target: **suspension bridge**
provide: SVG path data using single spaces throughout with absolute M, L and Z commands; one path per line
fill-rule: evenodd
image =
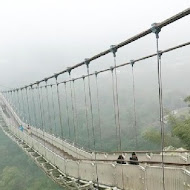
M 161 29 L 189 15 L 190 13 L 190 8 L 189 8 L 159 23 L 152 24 L 150 28 L 116 45 L 112 45 L 109 49 L 98 54 L 60 72 L 34 83 L 22 87 L 0 92 L 0 98 L 1 116 L 0 114 L 1 127 L 5 134 L 20 146 L 52 180 L 64 187 L 71 189 L 102 189 L 157 190 L 165 189 L 170 190 L 190 190 L 190 156 L 189 151 L 164 151 L 164 120 L 162 90 L 162 55 L 190 46 L 190 42 L 186 42 L 164 50 L 159 50 L 159 36 Z M 138 126 L 136 109 L 135 65 L 151 58 L 157 65 L 158 92 L 159 114 L 158 116 L 160 125 L 161 139 L 161 148 L 157 151 L 143 151 L 139 150 L 138 133 Z M 125 68 L 132 67 L 132 86 L 133 120 L 132 127 L 130 133 L 133 137 L 133 147 L 132 151 L 125 151 L 124 139 L 128 134 L 123 134 L 123 111 L 120 104 L 119 77 L 118 69 Z M 152 54 L 120 64 L 117 63 L 119 49 L 144 37 L 153 34 L 155 35 L 155 42 L 156 52 Z M 91 72 L 90 68 L 94 60 L 99 60 L 108 54 L 112 54 L 113 58 L 113 65 L 99 71 Z M 106 143 L 104 127 L 110 121 L 104 121 L 102 107 L 102 103 L 111 105 L 106 111 L 110 117 L 107 119 L 113 122 L 113 127 L 107 130 L 106 133 L 110 134 L 109 141 L 113 147 L 114 151 L 106 151 Z M 111 90 L 111 98 L 102 100 L 100 87 L 103 80 L 107 80 Z M 134 150 L 138 156 L 138 162 L 132 161 L 133 165 L 129 159 Z M 117 163 L 119 155 L 123 155 L 124 160 L 123 164 Z M 102 77 L 106 73 L 110 75 L 109 80 Z M 82 68 L 82 72 L 76 72 L 78 68 Z M 107 91 L 107 87 L 103 85 L 103 89 Z

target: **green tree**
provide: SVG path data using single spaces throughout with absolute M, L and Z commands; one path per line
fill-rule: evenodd
M 186 147 L 186 148 L 190 149 L 190 118 L 188 119 L 187 119 L 183 121 L 179 122 L 175 125 L 173 127 L 173 134 L 179 138 L 184 144 Z
M 0 176 L 0 189 L 7 190 L 23 189 L 23 188 L 25 184 L 24 185 L 24 180 L 21 174 L 21 173 L 17 167 L 5 167 L 3 170 L 3 171 Z

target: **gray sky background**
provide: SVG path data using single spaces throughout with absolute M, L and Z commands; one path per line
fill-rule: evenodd
M 156 1 L 150 0 L 146 0 L 142 1 L 138 0 L 129 1 L 123 0 L 96 0 L 92 1 L 88 0 L 32 0 L 0 0 L 0 85 L 11 87 L 18 87 L 36 81 L 59 71 L 63 70 L 67 67 L 82 61 L 87 57 L 90 57 L 104 50 L 109 48 L 110 45 L 119 43 L 148 28 L 152 23 L 161 21 L 189 7 L 190 7 L 190 0 L 160 0 Z M 160 44 L 163 49 L 175 45 L 189 41 L 190 27 L 189 28 L 190 16 L 170 26 L 161 33 L 161 40 Z M 137 58 L 143 55 L 147 55 L 155 51 L 154 35 L 146 39 L 132 45 L 127 49 L 127 47 L 121 50 L 119 61 L 122 62 Z M 186 55 L 190 55 L 187 51 Z

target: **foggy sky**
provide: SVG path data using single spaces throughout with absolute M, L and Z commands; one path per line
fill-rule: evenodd
M 135 0 L 131 1 L 121 0 L 98 0 L 94 1 L 86 0 L 31 0 L 1 0 L 0 5 L 0 90 L 2 86 L 11 87 L 16 87 L 31 83 L 53 74 L 82 61 L 86 58 L 98 53 L 109 48 L 110 45 L 119 43 L 150 27 L 152 23 L 161 21 L 189 7 L 190 5 L 190 0 L 179 1 L 169 0 L 160 0 L 156 1 L 148 0 L 141 1 Z M 190 27 L 189 28 L 190 16 L 189 16 L 163 29 L 160 35 L 160 43 L 161 49 L 167 48 L 173 46 L 189 41 Z M 124 62 L 155 52 L 154 34 L 121 50 L 118 58 L 120 63 Z M 189 55 L 188 51 L 182 55 L 186 57 Z M 105 59 L 101 61 L 106 65 Z M 178 63 L 180 58 L 177 58 Z

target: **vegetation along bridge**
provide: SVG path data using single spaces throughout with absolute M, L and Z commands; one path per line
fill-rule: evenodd
M 47 174 L 53 180 L 66 188 L 77 189 L 113 189 L 146 190 L 190 190 L 190 173 L 189 169 L 190 163 L 189 151 L 184 150 L 176 151 L 164 151 L 165 144 L 164 137 L 165 127 L 164 120 L 162 90 L 162 72 L 161 68 L 163 55 L 173 52 L 177 50 L 181 50 L 190 45 L 189 41 L 161 51 L 159 48 L 159 35 L 162 29 L 181 19 L 190 14 L 190 7 L 182 12 L 159 23 L 155 23 L 148 29 L 98 54 L 60 72 L 41 80 L 23 87 L 1 92 L 0 96 L 1 114 L 1 121 L 4 122 L 1 127 L 5 134 L 18 144 Z M 136 103 L 138 100 L 136 94 L 135 71 L 135 67 L 137 63 L 145 62 L 151 60 L 152 64 L 157 62 L 156 69 L 157 73 L 155 77 L 157 80 L 158 114 L 161 136 L 160 140 L 161 148 L 157 151 L 143 151 L 139 139 L 140 134 Z M 155 36 L 155 42 L 156 52 L 150 55 L 119 64 L 119 58 L 118 54 L 119 50 L 147 36 L 152 35 L 152 32 Z M 123 86 L 121 87 L 120 81 L 126 82 L 123 77 L 127 76 L 132 85 L 128 88 L 131 92 L 127 101 L 133 104 L 126 109 L 132 110 L 133 119 L 131 123 L 127 123 L 127 112 L 124 105 L 120 102 L 123 97 Z M 100 70 L 96 71 L 96 63 L 106 62 L 110 63 Z M 134 150 L 138 157 L 138 161 L 131 162 L 129 159 Z M 117 162 L 120 155 L 124 156 L 122 162 Z M 91 69 L 94 62 L 95 69 Z M 131 144 L 127 143 L 130 138 Z M 126 70 L 127 74 L 122 72 Z

